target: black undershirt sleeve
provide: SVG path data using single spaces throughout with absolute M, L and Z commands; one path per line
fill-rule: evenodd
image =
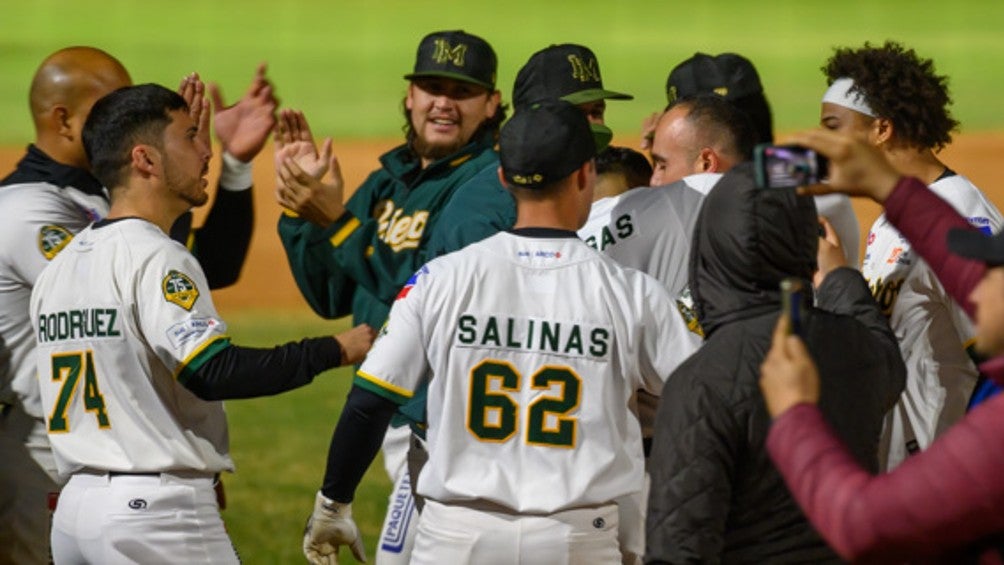
M 243 347 L 231 345 L 222 350 L 207 361 L 186 380 L 182 384 L 200 398 L 209 401 L 245 398 L 273 395 L 309 384 L 318 373 L 341 365 L 341 346 L 334 337 L 306 339 L 267 349 Z
M 334 431 L 329 449 L 325 475 L 321 490 L 324 496 L 341 503 L 350 503 L 353 499 L 355 490 L 366 471 L 380 450 L 388 425 L 398 406 L 393 402 L 363 388 L 354 386 L 350 392 L 338 423 Z

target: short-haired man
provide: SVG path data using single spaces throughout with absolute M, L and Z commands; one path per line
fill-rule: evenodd
M 774 143 L 772 112 L 764 91 L 758 72 L 750 60 L 736 53 L 721 53 L 714 56 L 699 52 L 672 69 L 667 78 L 666 87 L 667 101 L 671 104 L 680 99 L 703 94 L 714 94 L 727 100 L 750 118 L 754 129 L 755 143 Z M 843 245 L 844 254 L 849 264 L 858 265 L 860 235 L 859 223 L 848 198 L 841 194 L 815 196 L 818 214 L 829 221 Z M 642 147 L 648 149 L 651 145 L 650 129 L 659 118 L 657 114 L 647 120 L 651 127 L 646 127 Z
M 940 161 L 935 153 L 951 141 L 951 133 L 958 125 L 947 108 L 950 101 L 946 77 L 935 74 L 933 61 L 919 57 L 915 51 L 893 41 L 877 47 L 867 43 L 861 48 L 838 48 L 823 68 L 829 87 L 822 99 L 820 125 L 878 147 L 901 174 L 919 178 L 986 234 L 1001 229 L 1002 215 L 976 186 Z M 888 416 L 880 455 L 885 469 L 893 469 L 909 455 L 928 446 L 942 432 L 963 415 L 978 378 L 978 370 L 967 353 L 966 344 L 973 336 L 972 326 L 957 304 L 948 296 L 932 272 L 883 214 L 870 229 L 862 272 L 898 337 L 908 370 L 907 387 L 900 402 Z
M 89 47 L 69 47 L 51 54 L 39 66 L 30 85 L 29 100 L 36 136 L 16 170 L 0 182 L 0 360 L 9 355 L 9 365 L 0 368 L 0 441 L 4 455 L 0 470 L 0 563 L 13 562 L 24 565 L 49 563 L 49 512 L 60 486 L 46 435 L 32 352 L 36 343 L 28 320 L 28 300 L 38 274 L 78 231 L 107 214 L 109 205 L 106 188 L 91 174 L 80 134 L 92 105 L 102 96 L 132 82 L 122 63 L 104 51 Z M 205 270 L 210 288 L 221 288 L 236 282 L 246 255 L 253 226 L 251 179 L 251 162 L 267 140 L 275 120 L 275 98 L 261 66 L 245 96 L 236 104 L 225 108 L 218 90 L 212 89 L 217 112 L 213 123 L 223 148 L 223 166 L 213 206 L 203 226 L 193 232 L 190 213 L 183 214 L 172 228 L 172 237 L 190 246 Z M 192 110 L 208 120 L 209 113 L 202 100 L 203 85 L 195 74 L 184 79 L 180 90 L 189 101 L 199 101 Z M 200 135 L 209 143 L 208 121 L 201 124 Z
M 359 360 L 368 350 L 374 331 L 363 325 L 335 337 L 314 338 L 269 349 L 242 348 L 231 344 L 224 323 L 215 311 L 204 273 L 189 251 L 167 235 L 179 216 L 208 200 L 206 174 L 211 153 L 180 94 L 149 84 L 119 89 L 95 102 L 81 133 L 88 160 L 97 179 L 110 189 L 111 205 L 106 217 L 79 232 L 39 276 L 30 300 L 31 327 L 38 342 L 35 352 L 45 422 L 60 475 L 68 478 L 53 516 L 52 551 L 56 563 L 138 562 L 239 563 L 219 513 L 213 485 L 221 472 L 233 470 L 222 400 L 270 395 L 308 384 L 320 371 Z
M 619 195 L 634 187 L 647 186 L 652 174 L 652 165 L 643 154 L 631 148 L 618 146 L 609 146 L 597 156 L 597 183 L 594 196 L 596 200 Z
M 584 245 L 573 232 L 586 220 L 592 199 L 596 143 L 586 117 L 570 103 L 551 100 L 519 109 L 502 130 L 500 175 L 517 200 L 518 219 L 512 229 L 425 264 L 400 294 L 376 348 L 361 368 L 332 441 L 326 475 L 305 535 L 305 551 L 313 563 L 321 563 L 358 537 L 349 506 L 362 473 L 375 455 L 378 439 L 397 404 L 406 400 L 420 383 L 428 381 L 428 463 L 419 477 L 417 491 L 426 500 L 419 526 L 412 563 L 604 563 L 619 562 L 616 499 L 642 489 L 642 446 L 637 422 L 627 405 L 639 387 L 658 394 L 667 369 L 679 363 L 675 351 L 684 346 L 686 330 L 677 317 L 663 314 L 672 307 L 670 297 L 647 275 L 621 268 Z

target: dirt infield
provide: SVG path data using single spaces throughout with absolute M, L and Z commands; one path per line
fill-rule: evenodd
M 290 273 L 276 229 L 280 211 L 273 196 L 274 174 L 270 148 L 266 148 L 255 164 L 255 199 L 256 213 L 255 230 L 248 259 L 240 280 L 234 287 L 215 292 L 214 299 L 223 312 L 246 308 L 308 311 L 309 307 L 301 297 Z M 1004 133 L 978 133 L 958 136 L 954 144 L 942 153 L 943 160 L 952 168 L 967 175 L 976 184 L 981 187 L 998 207 L 1004 207 Z M 397 140 L 380 141 L 359 141 L 336 143 L 335 150 L 340 159 L 347 186 L 353 188 L 359 185 L 370 171 L 378 167 L 378 155 L 392 146 Z M 867 230 L 879 213 L 879 208 L 868 201 L 855 200 L 854 204 L 862 230 L 862 243 L 866 238 Z M 12 169 L 23 153 L 23 148 L 2 147 L 0 151 L 0 170 L 3 174 Z M 200 223 L 206 210 L 204 206 L 197 214 L 196 223 Z M 622 144 L 633 145 L 633 139 L 621 139 Z

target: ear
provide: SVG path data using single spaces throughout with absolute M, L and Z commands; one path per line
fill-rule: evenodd
M 131 166 L 135 170 L 143 177 L 158 176 L 158 170 L 160 169 L 162 157 L 155 147 L 149 145 L 141 144 L 133 147 L 131 151 Z
M 891 120 L 884 118 L 875 118 L 872 123 L 871 129 L 868 136 L 875 145 L 882 145 L 888 143 L 892 140 L 894 133 L 894 126 Z
M 501 166 L 501 165 L 497 167 L 497 173 L 500 184 L 504 187 L 508 186 L 505 179 L 502 167 Z
M 54 130 L 61 136 L 70 140 L 74 139 L 74 130 L 70 118 L 70 111 L 65 105 L 55 105 L 49 111 L 49 117 Z
M 407 110 L 411 111 L 413 108 L 413 92 L 415 87 L 414 83 L 410 82 L 409 83 L 405 100 L 405 106 Z
M 593 178 L 593 185 L 595 185 L 595 159 L 590 159 L 583 164 L 578 170 L 576 174 L 576 184 L 579 191 L 582 191 L 588 189 L 590 185 L 590 179 Z
M 500 91 L 496 90 L 489 94 L 486 103 L 486 116 L 490 118 L 494 117 L 501 102 L 501 96 Z
M 699 153 L 695 165 L 695 173 L 719 172 L 724 165 L 723 161 L 715 150 L 709 147 L 703 147 Z

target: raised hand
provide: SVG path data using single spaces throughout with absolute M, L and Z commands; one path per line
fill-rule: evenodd
M 825 217 L 820 216 L 819 220 L 823 233 L 820 237 L 817 258 L 818 269 L 813 278 L 813 284 L 817 289 L 829 273 L 837 268 L 847 266 L 847 261 L 842 244 L 834 228 Z
M 185 101 L 189 108 L 189 115 L 197 125 L 197 135 L 207 148 L 211 148 L 209 128 L 210 111 L 208 100 L 204 97 L 205 87 L 197 72 L 193 72 L 184 77 L 179 85 L 178 92 Z
M 332 158 L 332 138 L 326 138 L 319 152 L 308 123 L 303 112 L 290 109 L 285 109 L 280 111 L 274 138 L 275 150 L 275 166 L 277 173 L 285 159 L 293 159 L 302 170 L 319 181 L 329 169 Z M 341 184 L 340 169 L 336 181 Z
M 797 335 L 791 334 L 787 317 L 780 316 L 773 333 L 771 347 L 761 365 L 761 375 L 759 383 L 769 414 L 775 418 L 799 403 L 818 403 L 820 388 L 818 370 L 803 342 Z
M 341 365 L 351 365 L 360 363 L 365 357 L 369 350 L 376 336 L 375 330 L 367 324 L 360 324 L 351 329 L 334 336 L 341 346 L 342 350 L 342 354 Z
M 216 135 L 225 151 L 244 163 L 250 162 L 260 152 L 276 124 L 276 109 L 278 104 L 273 87 L 265 75 L 267 65 L 263 63 L 258 66 L 252 82 L 242 98 L 230 106 L 226 105 L 219 87 L 212 83 L 209 88 L 215 112 L 214 126 Z
M 785 142 L 809 147 L 826 156 L 829 160 L 829 175 L 826 183 L 799 188 L 799 194 L 812 194 L 843 193 L 853 196 L 865 196 L 881 204 L 893 190 L 901 176 L 893 167 L 879 149 L 848 136 L 820 128 L 799 133 L 788 137 Z
M 305 171 L 291 158 L 285 158 L 277 167 L 278 184 L 276 191 L 277 202 L 284 207 L 294 212 L 303 218 L 322 227 L 326 227 L 339 218 L 345 211 L 340 169 L 336 158 L 331 157 L 333 176 L 337 178 L 337 183 L 324 183 Z

